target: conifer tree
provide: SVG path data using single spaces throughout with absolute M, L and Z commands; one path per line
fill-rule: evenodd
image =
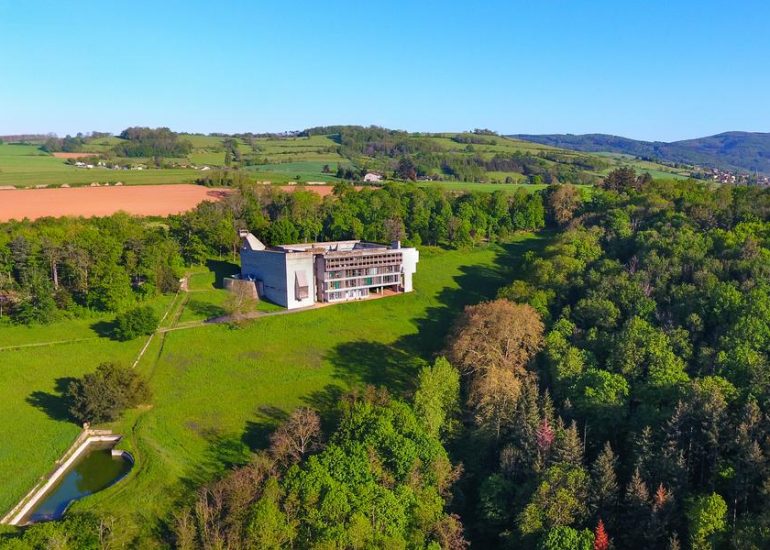
M 615 521 L 619 489 L 616 472 L 617 459 L 609 442 L 606 442 L 603 449 L 594 462 L 591 468 L 590 505 L 593 513 L 600 517 L 607 517 L 612 525 Z
M 569 427 L 557 430 L 556 437 L 554 441 L 552 459 L 553 463 L 564 463 L 576 466 L 581 466 L 583 462 L 583 447 L 578 432 L 576 423 L 573 419 Z
M 634 465 L 644 479 L 650 478 L 650 472 L 652 460 L 652 450 L 653 446 L 652 437 L 652 431 L 650 426 L 645 426 L 640 433 L 635 436 L 633 443 L 633 447 L 635 460 Z
M 642 548 L 646 546 L 642 542 L 646 540 L 651 511 L 649 490 L 641 475 L 639 468 L 636 468 L 626 488 L 624 502 L 623 525 L 622 533 L 624 541 L 624 547 L 631 548 Z
M 601 518 L 599 518 L 598 523 L 595 530 L 594 543 L 594 550 L 609 550 L 610 546 L 610 541 L 603 522 Z
M 648 538 L 655 546 L 659 546 L 661 542 L 665 541 L 672 515 L 674 501 L 673 494 L 660 482 L 656 491 L 651 497 L 651 511 L 650 526 L 648 530 Z

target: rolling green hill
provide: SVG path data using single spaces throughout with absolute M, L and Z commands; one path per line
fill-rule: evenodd
M 242 172 L 238 179 L 281 184 L 292 182 L 335 182 L 341 179 L 360 181 L 367 172 L 377 172 L 387 179 L 416 179 L 425 182 L 462 183 L 464 188 L 474 184 L 531 184 L 568 183 L 592 185 L 617 166 L 631 166 L 640 171 L 648 171 L 656 177 L 689 177 L 689 170 L 639 160 L 630 156 L 585 153 L 487 133 L 411 133 L 374 127 L 335 126 L 310 129 L 289 135 L 236 135 L 166 134 L 150 144 L 103 134 L 99 136 L 0 143 L 0 186 L 31 187 L 35 186 L 86 185 L 93 183 L 149 184 L 202 182 L 212 185 L 226 184 L 234 169 Z M 84 155 L 89 158 L 59 158 L 48 151 L 62 149 L 65 155 Z M 76 162 L 84 162 L 92 167 L 76 166 Z
M 770 133 L 742 132 L 728 132 L 706 137 L 672 142 L 643 141 L 605 134 L 588 134 L 580 135 L 564 134 L 542 135 L 520 135 L 512 136 L 535 143 L 585 152 L 610 152 L 657 160 L 669 163 L 698 165 L 699 166 L 770 174 Z

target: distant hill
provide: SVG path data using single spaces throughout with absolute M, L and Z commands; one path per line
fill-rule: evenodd
M 511 137 L 551 146 L 586 152 L 607 152 L 620 153 L 672 163 L 682 163 L 708 167 L 770 174 L 770 133 L 734 132 L 726 132 L 714 136 L 671 142 L 643 141 L 605 134 L 586 134 L 582 135 L 564 134 L 540 135 L 516 135 Z

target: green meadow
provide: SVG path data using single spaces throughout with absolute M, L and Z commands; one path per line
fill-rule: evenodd
M 87 185 L 94 182 L 103 183 L 121 182 L 129 185 L 175 183 L 189 183 L 204 175 L 198 169 L 184 168 L 129 170 L 111 170 L 104 168 L 85 169 L 72 166 L 40 149 L 40 144 L 7 144 L 0 144 L 0 186 L 30 187 L 40 185 Z M 314 135 L 309 137 L 286 137 L 254 138 L 247 143 L 244 139 L 234 138 L 238 149 L 244 156 L 261 163 L 242 167 L 260 180 L 278 184 L 314 181 L 334 182 L 337 165 L 349 166 L 352 160 L 340 155 L 338 144 L 329 136 Z M 584 158 L 588 154 L 564 150 L 529 142 L 497 136 L 493 138 L 495 143 L 470 145 L 456 142 L 450 138 L 455 134 L 420 134 L 420 139 L 429 140 L 440 151 L 457 155 L 480 156 L 488 160 L 497 154 L 523 153 L 542 157 L 546 166 L 557 164 L 552 158 L 555 153 L 562 162 L 570 162 L 574 159 Z M 224 137 L 190 134 L 179 134 L 181 139 L 189 140 L 193 146 L 192 152 L 185 158 L 165 160 L 182 165 L 221 167 L 225 162 Z M 689 177 L 689 171 L 684 168 L 675 168 L 623 155 L 595 153 L 610 165 L 605 169 L 592 175 L 599 178 L 618 166 L 632 166 L 639 172 L 649 171 L 654 177 Z M 390 159 L 358 155 L 354 160 L 361 166 L 391 174 Z M 108 153 L 121 139 L 114 137 L 92 139 L 83 148 L 96 154 Z M 515 184 L 526 183 L 527 177 L 520 173 L 499 171 L 486 173 L 487 181 L 500 183 L 507 180 Z M 467 183 L 459 182 L 441 182 L 444 187 L 464 189 Z M 149 163 L 151 159 L 114 159 L 119 162 Z M 480 190 L 480 186 L 497 185 L 498 184 L 473 184 L 473 189 Z M 323 173 L 324 165 L 329 165 L 332 173 Z M 490 191 L 501 187 L 484 187 Z
M 113 487 L 73 505 L 75 510 L 92 510 L 116 516 L 124 543 L 145 545 L 158 529 L 163 529 L 173 505 L 190 497 L 192 488 L 247 460 L 251 452 L 265 447 L 269 433 L 295 406 L 315 406 L 327 420 L 342 391 L 363 384 L 385 385 L 396 395 L 408 395 L 418 368 L 440 351 L 451 321 L 465 305 L 493 297 L 518 264 L 522 252 L 543 246 L 545 238 L 523 233 L 510 242 L 457 251 L 422 248 L 413 293 L 376 300 L 335 305 L 297 313 L 266 315 L 241 328 L 204 323 L 185 329 L 184 322 L 204 319 L 223 304 L 226 292 L 219 288 L 219 277 L 238 266 L 212 261 L 209 270 L 198 270 L 190 277 L 190 291 L 171 304 L 172 297 L 165 297 L 155 306 L 173 311 L 163 326 L 179 329 L 157 334 L 137 368 L 149 378 L 153 393 L 152 405 L 129 413 L 111 428 L 125 435 L 122 446 L 133 453 L 137 462 L 129 477 Z M 85 342 L 0 351 L 0 415 L 14 420 L 0 425 L 0 510 L 5 511 L 43 475 L 78 433 L 78 427 L 67 420 L 59 391 L 69 378 L 92 370 L 103 360 L 131 361 L 143 344 L 142 338 L 122 344 L 100 336 L 97 329 L 72 321 L 72 336 L 96 338 Z M 46 326 L 33 329 L 41 342 L 49 339 Z M 67 330 L 59 325 L 50 328 L 58 335 Z M 265 304 L 273 314 L 278 308 Z

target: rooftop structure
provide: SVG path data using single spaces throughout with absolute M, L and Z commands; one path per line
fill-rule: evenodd
M 397 241 L 389 245 L 354 240 L 344 241 L 291 244 L 267 247 L 251 233 L 242 230 L 241 263 L 241 278 L 255 282 L 259 296 L 290 309 L 307 307 L 319 302 L 334 302 L 361 299 L 387 291 L 398 292 L 409 292 L 413 290 L 412 278 L 419 260 L 419 253 L 415 248 L 404 247 Z

